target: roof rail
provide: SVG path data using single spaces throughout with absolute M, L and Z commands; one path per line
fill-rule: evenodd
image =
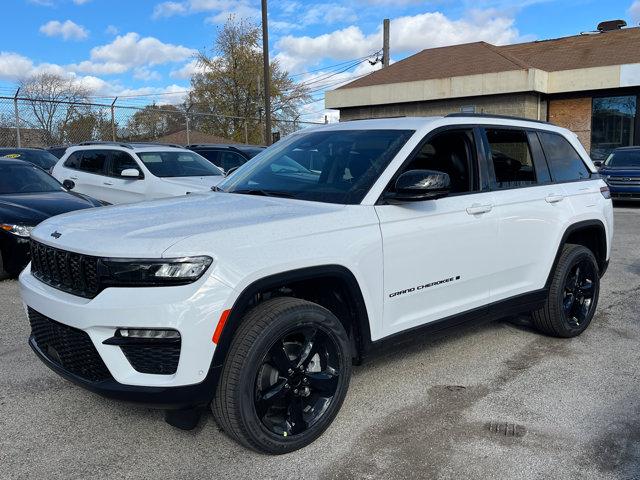
M 144 147 L 149 146 L 160 146 L 185 149 L 185 146 L 177 144 L 166 143 L 160 142 L 132 142 L 129 144 L 133 148 L 140 146 Z
M 445 117 L 467 117 L 490 118 L 500 119 L 517 120 L 531 122 L 546 124 L 550 123 L 546 121 L 514 116 L 493 114 L 483 113 L 469 113 L 457 112 L 445 115 Z
M 134 148 L 131 144 L 119 142 L 105 141 L 88 141 L 84 142 L 81 142 L 76 145 L 80 146 L 103 145 L 118 146 L 125 148 L 132 149 Z

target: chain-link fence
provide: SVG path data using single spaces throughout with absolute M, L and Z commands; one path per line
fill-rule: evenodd
M 88 141 L 151 141 L 184 145 L 198 143 L 235 143 L 266 144 L 263 118 L 220 115 L 196 104 L 186 108 L 182 106 L 152 104 L 144 106 L 117 105 L 117 98 L 111 103 L 92 103 L 42 100 L 29 98 L 0 96 L 0 146 L 19 147 L 48 147 L 58 145 L 68 145 Z M 306 126 L 320 124 L 313 122 L 272 118 L 272 134 L 274 140 Z

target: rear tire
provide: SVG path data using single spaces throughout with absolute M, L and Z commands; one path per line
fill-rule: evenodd
M 283 297 L 269 300 L 257 306 L 246 315 L 232 341 L 212 404 L 212 411 L 217 422 L 227 434 L 246 447 L 263 453 L 282 454 L 304 447 L 319 437 L 335 418 L 345 398 L 351 374 L 351 355 L 347 333 L 338 319 L 328 310 L 316 304 L 295 298 Z
M 596 310 L 599 294 L 600 281 L 598 264 L 591 250 L 581 245 L 568 244 L 563 247 L 561 255 L 554 271 L 545 306 L 532 313 L 533 325 L 541 332 L 551 336 L 566 338 L 574 337 L 581 334 L 588 327 Z

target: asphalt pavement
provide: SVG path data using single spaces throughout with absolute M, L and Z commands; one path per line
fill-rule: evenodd
M 312 479 L 345 478 L 640 479 L 640 205 L 615 208 L 616 231 L 611 263 L 603 282 L 597 314 L 588 330 L 577 339 L 563 340 L 542 336 L 525 326 L 503 320 L 469 329 L 435 340 L 424 337 L 354 369 L 351 386 L 343 407 L 335 422 L 319 440 L 303 450 L 275 458 L 246 450 L 225 436 L 208 414 L 194 431 L 179 431 L 164 422 L 162 412 L 102 399 L 58 377 L 39 361 L 26 344 L 29 328 L 15 281 L 0 282 L 0 478 L 92 479 L 97 478 L 271 478 Z

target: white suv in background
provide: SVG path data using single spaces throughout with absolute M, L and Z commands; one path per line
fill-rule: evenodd
M 67 149 L 63 156 L 53 168 L 52 175 L 66 187 L 75 191 L 112 204 L 129 203 L 188 194 L 196 192 L 208 191 L 224 178 L 224 172 L 199 155 L 179 146 L 159 144 L 95 142 L 88 142 Z
M 352 362 L 364 359 L 371 350 L 404 335 L 415 337 L 418 329 L 429 333 L 466 323 L 531 311 L 533 326 L 546 335 L 576 337 L 589 326 L 597 305 L 600 281 L 609 261 L 613 228 L 613 211 L 608 189 L 574 133 L 546 123 L 490 116 L 453 116 L 384 119 L 338 123 L 297 132 L 275 144 L 224 180 L 212 194 L 67 214 L 44 221 L 31 234 L 32 262 L 20 276 L 21 292 L 31 325 L 30 345 L 43 362 L 65 378 L 108 397 L 179 410 L 166 418 L 174 425 L 188 426 L 188 413 L 210 405 L 218 425 L 243 445 L 263 452 L 283 453 L 308 445 L 326 429 L 338 413 L 349 384 Z

